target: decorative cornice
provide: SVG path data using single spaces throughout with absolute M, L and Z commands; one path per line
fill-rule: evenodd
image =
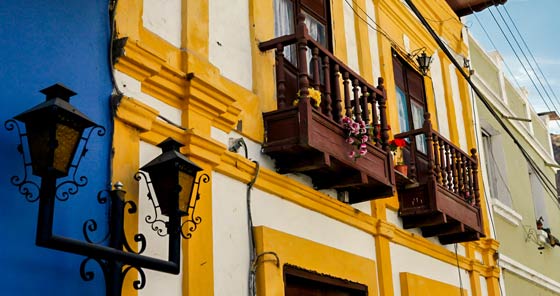
M 508 257 L 500 253 L 500 264 L 501 268 L 506 270 L 519 276 L 539 286 L 543 287 L 556 293 L 560 293 L 560 282 L 554 280 L 524 265 L 511 258 Z
M 496 199 L 491 199 L 492 206 L 493 212 L 494 212 L 502 217 L 509 223 L 514 226 L 519 226 L 519 225 L 523 219 L 523 217 L 518 213 L 514 210 L 500 201 Z
M 143 132 L 148 131 L 152 129 L 152 125 L 156 118 L 159 113 L 158 111 L 143 103 L 139 101 L 129 97 L 123 96 L 118 107 L 116 114 L 117 118 L 130 125 L 138 129 Z
M 186 65 L 190 72 L 188 74 L 170 65 L 164 57 L 159 56 L 157 52 L 139 41 L 128 41 L 124 48 L 125 54 L 119 60 L 115 67 L 120 71 L 140 81 L 143 92 L 152 96 L 176 108 L 182 109 L 188 112 L 195 112 L 211 120 L 214 126 L 227 132 L 231 131 L 238 121 L 242 109 L 237 106 L 237 100 L 233 95 L 246 96 L 256 96 L 250 92 L 221 76 L 218 70 L 210 64 L 200 60 L 200 58 L 193 54 L 184 53 Z

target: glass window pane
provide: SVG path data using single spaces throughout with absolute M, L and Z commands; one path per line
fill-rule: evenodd
M 291 0 L 274 0 L 275 10 L 275 37 L 283 36 L 295 33 L 295 20 L 294 15 L 293 4 Z M 296 49 L 295 45 L 291 45 L 284 48 L 284 55 L 291 63 L 295 64 L 296 58 Z
M 424 107 L 416 102 L 415 101 L 411 101 L 412 114 L 413 122 L 413 127 L 414 129 L 418 129 L 422 127 L 424 122 Z M 416 142 L 417 150 L 423 152 L 423 153 L 427 153 L 427 146 L 424 134 L 416 136 Z
M 402 90 L 398 87 L 396 87 L 397 98 L 398 108 L 399 122 L 400 132 L 405 132 L 410 130 L 409 123 L 408 115 L 408 111 L 406 99 L 406 96 L 403 90 Z

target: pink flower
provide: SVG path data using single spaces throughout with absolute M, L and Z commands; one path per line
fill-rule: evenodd
M 363 156 L 367 154 L 367 149 L 363 148 L 365 149 L 360 148 L 359 153 L 362 157 Z
M 363 144 L 360 144 L 359 148 L 362 149 L 367 149 L 367 145 L 365 143 L 361 143 Z
M 366 135 L 363 135 L 361 139 L 362 144 L 363 143 L 366 143 L 369 139 L 370 138 Z
M 350 124 L 352 120 L 348 117 L 344 116 L 346 117 L 343 117 L 342 122 L 345 124 Z
M 367 131 L 367 129 L 365 128 L 361 128 L 360 131 L 361 134 L 365 134 Z
M 360 120 L 359 122 L 360 128 L 365 129 L 366 125 L 365 122 Z
M 351 151 L 349 154 L 350 159 L 351 158 L 355 158 L 356 156 L 356 152 L 355 151 Z
M 346 140 L 347 143 L 349 144 L 353 144 L 354 142 L 354 138 L 352 137 L 348 137 Z

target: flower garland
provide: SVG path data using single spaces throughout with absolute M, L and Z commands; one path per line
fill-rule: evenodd
M 350 153 L 349 152 L 349 157 L 355 160 L 367 154 L 367 144 L 366 144 L 369 140 L 368 130 L 368 126 L 365 122 L 361 120 L 355 121 L 351 118 L 345 116 L 342 120 L 343 126 L 347 133 L 346 142 L 354 147 Z

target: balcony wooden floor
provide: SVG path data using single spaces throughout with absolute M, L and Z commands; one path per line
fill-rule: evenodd
M 342 126 L 322 114 L 318 110 L 307 105 L 294 107 L 263 114 L 267 137 L 262 151 L 275 159 L 279 173 L 304 173 L 312 178 L 314 186 L 318 189 L 336 189 L 349 192 L 350 203 L 392 196 L 394 192 L 394 175 L 391 161 L 387 153 L 379 148 L 369 144 L 367 148 L 368 152 L 365 156 L 354 160 L 348 156 L 353 147 L 345 142 L 344 130 Z

